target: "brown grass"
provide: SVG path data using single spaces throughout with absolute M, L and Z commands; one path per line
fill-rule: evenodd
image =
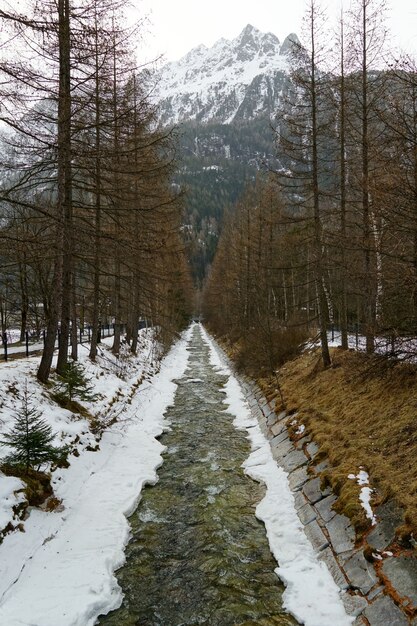
M 393 496 L 403 508 L 405 524 L 399 532 L 406 538 L 412 531 L 417 538 L 417 367 L 401 364 L 395 365 L 361 354 L 336 350 L 333 354 L 333 367 L 323 371 L 318 353 L 306 353 L 286 364 L 281 370 L 281 381 L 288 410 L 298 410 L 298 423 L 303 423 L 329 461 L 329 467 L 322 476 L 339 496 L 338 509 L 349 515 L 360 535 L 369 528 L 369 522 L 366 518 L 358 498 L 360 489 L 356 482 L 348 479 L 348 474 L 357 473 L 361 465 L 369 472 L 371 484 L 376 490 L 375 505 Z M 271 393 L 273 381 L 262 380 L 260 385 Z

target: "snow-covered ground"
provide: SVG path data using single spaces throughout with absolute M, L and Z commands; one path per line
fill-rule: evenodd
M 293 495 L 289 487 L 286 471 L 278 467 L 273 458 L 269 443 L 263 434 L 257 421 L 252 415 L 239 384 L 208 335 L 204 333 L 205 340 L 210 347 L 211 357 L 211 364 L 230 377 L 225 387 L 227 395 L 225 402 L 230 412 L 236 416 L 234 423 L 238 429 L 247 430 L 252 447 L 252 453 L 244 464 L 245 472 L 254 479 L 266 485 L 266 495 L 256 509 L 256 516 L 264 522 L 271 550 L 279 564 L 275 572 L 287 586 L 283 597 L 285 608 L 306 626 L 350 626 L 356 618 L 347 616 L 338 588 L 324 563 L 320 562 L 305 534 L 296 512 Z
M 120 606 L 121 592 L 113 572 L 124 562 L 124 549 L 129 537 L 128 516 L 137 506 L 143 484 L 157 482 L 156 469 L 161 465 L 163 446 L 156 440 L 166 426 L 163 413 L 174 398 L 176 386 L 172 381 L 184 373 L 188 359 L 186 334 L 162 361 L 159 373 L 155 373 L 154 343 L 142 332 L 140 357 L 118 362 L 105 349 L 95 365 L 88 361 L 86 348 L 81 360 L 101 397 L 93 403 L 83 403 L 100 422 L 109 425 L 100 440 L 98 451 L 86 450 L 98 444 L 88 421 L 82 418 L 74 420 L 74 416 L 51 401 L 48 391 L 34 380 L 37 361 L 30 359 L 4 364 L 0 367 L 0 434 L 10 426 L 14 409 L 22 396 L 26 383 L 33 402 L 56 433 L 56 443 L 76 443 L 79 456 L 71 455 L 69 468 L 56 470 L 53 474 L 53 486 L 56 497 L 62 500 L 62 505 L 52 513 L 33 508 L 24 523 L 24 533 L 17 530 L 6 535 L 0 547 L 0 624 L 6 626 L 93 626 L 98 615 Z M 12 506 L 23 496 L 14 494 L 21 481 L 0 475 L 0 519 L 2 524 L 12 520 Z

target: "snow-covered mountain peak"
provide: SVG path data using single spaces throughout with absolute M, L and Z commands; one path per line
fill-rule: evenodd
M 291 34 L 287 36 L 282 45 L 280 49 L 280 54 L 283 55 L 287 55 L 287 56 L 296 48 L 301 45 L 300 41 L 298 37 L 295 33 L 291 33 Z
M 249 24 L 248 24 L 236 39 L 231 43 L 235 43 L 237 47 L 242 48 L 250 49 L 257 53 L 263 54 L 279 50 L 280 43 L 277 37 L 271 33 L 263 33 L 256 28 Z
M 273 33 L 263 33 L 249 23 L 236 38 L 229 40 L 221 38 L 210 49 L 203 45 L 196 47 L 178 61 L 169 63 L 160 70 L 157 93 L 160 101 L 161 120 L 162 124 L 175 124 L 185 120 L 209 121 L 213 120 L 227 123 L 240 118 L 246 119 L 269 111 L 271 96 L 271 84 L 278 74 L 288 76 L 289 66 L 288 50 L 290 45 L 285 39 L 283 46 Z M 253 103 L 256 114 L 246 106 L 242 109 L 248 93 L 256 86 L 258 101 Z M 264 99 L 268 96 L 268 104 Z

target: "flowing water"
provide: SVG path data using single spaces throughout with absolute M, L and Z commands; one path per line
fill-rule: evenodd
M 255 506 L 263 498 L 264 488 L 246 476 L 240 466 L 250 453 L 250 446 L 243 432 L 234 429 L 232 416 L 225 411 L 223 387 L 228 377 L 218 373 L 209 363 L 209 350 L 196 326 L 189 345 L 190 356 L 188 368 L 178 383 L 174 404 L 166 413 L 172 429 L 162 436 L 161 441 L 167 447 L 156 486 L 146 488 L 137 511 L 130 519 L 132 538 L 126 550 L 126 564 L 116 573 L 124 594 L 123 604 L 119 609 L 100 619 L 99 623 L 108 626 L 190 626 L 274 625 L 289 626 L 297 622 L 282 609 L 282 585 L 274 572 L 276 563 L 270 552 L 263 524 L 255 518 Z

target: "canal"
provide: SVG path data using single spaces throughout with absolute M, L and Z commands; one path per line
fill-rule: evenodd
M 202 624 L 213 626 L 251 625 L 264 626 L 275 625 L 288 626 L 298 624 L 282 607 L 283 586 L 274 572 L 277 564 L 270 551 L 264 526 L 255 516 L 255 507 L 264 496 L 264 487 L 245 475 L 241 466 L 250 454 L 250 446 L 244 432 L 234 429 L 232 415 L 225 410 L 225 384 L 228 379 L 210 364 L 209 350 L 197 325 L 195 326 L 188 347 L 190 354 L 188 369 L 179 381 L 173 406 L 165 413 L 171 428 L 160 439 L 166 447 L 163 464 L 158 471 L 159 483 L 145 489 L 138 508 L 130 519 L 132 537 L 126 551 L 126 563 L 116 574 L 124 595 L 122 606 L 98 621 L 104 626 L 191 626 Z

